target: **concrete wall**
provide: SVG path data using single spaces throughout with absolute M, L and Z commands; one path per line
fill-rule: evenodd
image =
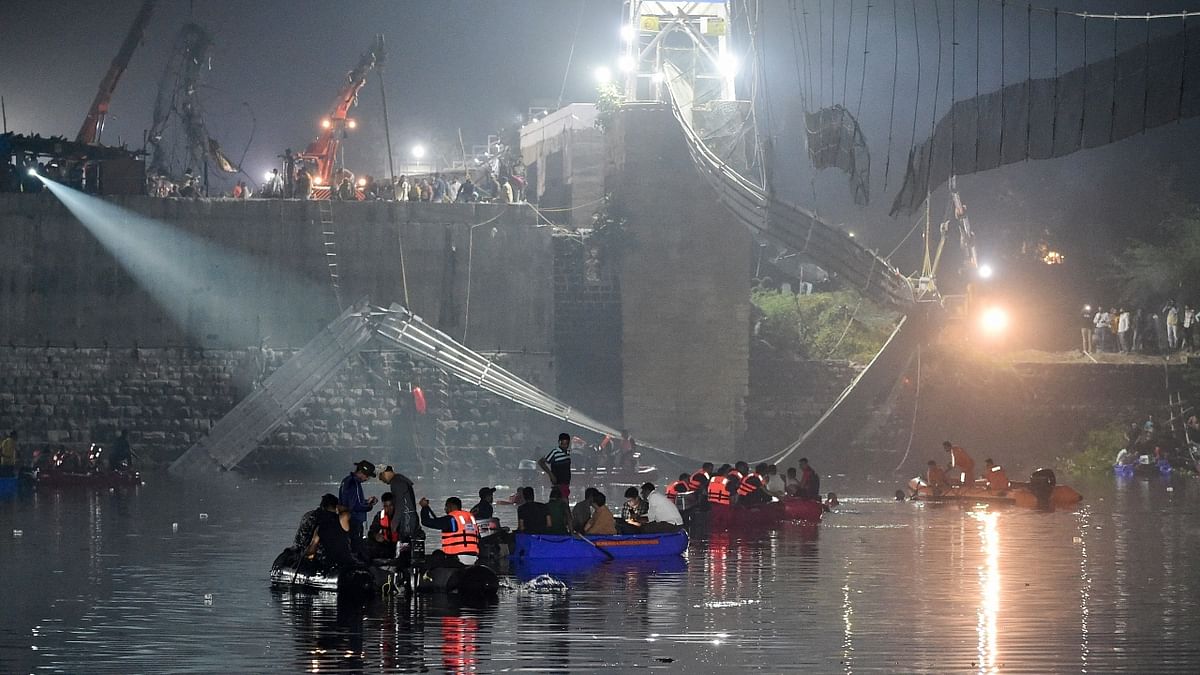
M 325 244 L 317 203 L 288 200 L 174 200 L 139 197 L 112 198 L 111 202 L 163 224 L 166 232 L 181 232 L 250 260 L 252 274 L 238 274 L 198 256 L 182 243 L 148 253 L 166 257 L 197 281 L 177 302 L 185 319 L 174 319 L 50 193 L 36 195 L 0 194 L 0 247 L 6 263 L 0 267 L 0 341 L 23 345 L 152 346 L 246 347 L 268 337 L 270 346 L 300 346 L 338 313 L 326 265 Z M 404 301 L 406 277 L 411 307 L 426 320 L 478 349 L 550 352 L 553 315 L 552 254 L 550 230 L 538 227 L 533 211 L 523 206 L 336 202 L 334 206 L 334 240 L 345 302 L 368 294 L 377 305 Z M 245 311 L 210 311 L 208 306 L 234 306 L 235 300 L 250 308 Z
M 623 108 L 609 134 L 608 191 L 614 193 L 615 207 L 627 220 L 625 227 L 629 240 L 621 258 L 623 424 L 644 440 L 692 455 L 728 456 L 744 428 L 744 402 L 748 387 L 751 234 L 728 214 L 691 161 L 681 132 L 669 108 L 660 104 Z
M 594 126 L 597 115 L 596 105 L 576 103 L 566 106 L 521 128 L 520 142 L 522 159 L 528 167 L 531 183 L 527 189 L 531 201 L 537 202 L 547 215 L 557 223 L 577 228 L 588 227 L 605 189 L 605 135 Z
M 169 462 L 206 434 L 211 425 L 292 354 L 292 350 L 98 349 L 0 347 L 0 430 L 17 429 L 23 454 L 49 443 L 84 450 L 91 442 L 110 443 L 118 429 L 128 428 L 134 449 L 149 463 Z M 241 464 L 246 468 L 273 466 L 277 470 L 315 467 L 367 457 L 411 467 L 419 463 L 414 441 L 427 451 L 443 443 L 450 456 L 483 467 L 502 461 L 511 468 L 536 445 L 546 446 L 557 431 L 552 421 L 461 382 L 450 381 L 444 390 L 437 372 L 425 364 L 414 363 L 401 352 L 369 351 L 350 361 L 328 386 L 319 391 Z M 500 356 L 500 363 L 526 378 L 547 385 L 550 378 L 548 357 Z M 428 414 L 416 415 L 408 387 L 421 386 L 428 402 Z M 483 451 L 493 446 L 495 460 Z

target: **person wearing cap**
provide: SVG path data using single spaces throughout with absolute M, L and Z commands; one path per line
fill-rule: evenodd
M 339 504 L 345 507 L 350 513 L 350 537 L 356 552 L 362 549 L 363 543 L 363 531 L 368 516 L 373 509 L 377 499 L 373 496 L 368 499 L 364 497 L 362 483 L 376 475 L 374 464 L 366 460 L 362 460 L 355 464 L 354 470 L 346 477 L 341 482 L 338 496 Z
M 479 502 L 471 508 L 470 512 L 477 521 L 493 518 L 493 506 L 494 494 L 497 488 L 491 487 L 481 487 L 478 492 Z
M 570 495 L 571 467 L 571 457 L 570 453 L 571 441 L 570 435 L 566 433 L 560 433 L 558 439 L 558 445 L 544 457 L 538 460 L 538 466 L 550 477 L 552 486 L 558 487 L 563 498 L 567 499 Z

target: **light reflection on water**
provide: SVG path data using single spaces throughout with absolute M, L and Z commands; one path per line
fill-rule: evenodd
M 669 669 L 705 672 L 757 666 L 770 672 L 1198 672 L 1200 661 L 1200 566 L 1193 555 L 1200 543 L 1200 496 L 1194 484 L 1131 483 L 1116 489 L 1108 481 L 1085 487 L 1090 500 L 1073 514 L 850 499 L 818 529 L 797 526 L 696 536 L 685 562 L 575 565 L 557 571 L 572 587 L 566 596 L 505 592 L 493 607 L 462 607 L 442 597 L 377 601 L 365 607 L 338 603 L 336 596 L 273 591 L 266 585 L 266 567 L 291 537 L 295 522 L 329 486 L 176 487 L 163 479 L 134 493 L 41 493 L 30 501 L 0 502 L 0 672 L 464 672 Z M 527 579 L 540 570 L 523 568 L 516 573 Z M 420 485 L 432 496 L 446 491 Z M 511 506 L 499 514 L 511 523 Z

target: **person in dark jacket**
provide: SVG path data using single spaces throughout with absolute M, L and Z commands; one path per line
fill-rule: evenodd
M 303 515 L 300 524 L 294 537 L 293 548 L 303 552 L 309 545 L 321 521 L 326 518 L 331 519 L 336 517 L 338 502 L 337 497 L 328 493 L 322 496 L 319 506 Z
M 361 549 L 363 541 L 363 534 L 365 523 L 377 500 L 373 495 L 368 499 L 364 497 L 362 483 L 375 476 L 375 468 L 373 463 L 362 459 L 355 466 L 355 470 L 342 480 L 339 490 L 338 500 L 340 505 L 345 507 L 350 512 L 350 537 L 356 551 Z

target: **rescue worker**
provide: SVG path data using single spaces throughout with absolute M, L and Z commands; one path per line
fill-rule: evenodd
M 396 545 L 400 539 L 399 534 L 396 529 L 394 494 L 386 491 L 381 498 L 382 508 L 374 517 L 368 531 L 368 545 L 369 559 L 390 559 L 396 557 Z
M 363 532 L 368 514 L 372 511 L 377 499 L 373 496 L 368 499 L 364 498 L 362 483 L 376 475 L 374 464 L 366 460 L 360 460 L 355 466 L 354 471 L 344 478 L 340 484 L 338 496 L 340 504 L 348 509 L 351 515 L 350 537 L 356 552 L 360 552 L 363 539 Z
M 419 503 L 421 510 L 421 522 L 424 527 L 441 530 L 441 553 L 448 558 L 453 558 L 472 565 L 479 555 L 479 536 L 475 520 L 469 512 L 463 510 L 461 500 L 457 497 L 451 497 L 446 500 L 444 507 L 446 516 L 435 517 L 427 498 L 422 498 Z
M 949 441 L 944 441 L 943 446 L 944 451 L 950 454 L 951 458 L 949 476 L 950 482 L 966 485 L 973 485 L 974 469 L 975 463 L 962 447 L 953 444 Z
M 744 501 L 748 503 L 755 502 L 769 501 L 771 496 L 765 492 L 765 483 L 763 475 L 767 470 L 767 464 L 761 463 L 752 470 L 748 471 L 739 484 L 737 490 L 738 497 L 740 502 Z
M 694 490 L 691 486 L 688 474 L 682 472 L 676 481 L 669 484 L 666 489 L 666 496 L 672 499 L 682 493 L 690 492 Z
M 937 496 L 941 495 L 945 489 L 949 487 L 949 483 L 945 471 L 933 460 L 929 460 L 925 481 L 932 495 Z
M 713 463 L 709 462 L 704 462 L 700 470 L 694 473 L 687 479 L 689 490 L 694 491 L 705 490 L 709 481 L 713 475 L 714 469 Z
M 816 500 L 820 500 L 821 496 L 820 489 L 820 479 L 819 475 L 809 464 L 807 458 L 801 458 L 798 463 L 799 471 L 799 491 L 798 496 L 805 499 Z
M 717 506 L 729 506 L 732 502 L 732 494 L 730 490 L 730 484 L 731 480 L 728 475 L 732 468 L 727 464 L 721 466 L 715 475 L 709 481 L 706 489 L 707 499 L 710 505 Z
M 1002 494 L 1008 490 L 1010 486 L 1010 482 L 1005 470 L 1000 465 L 996 465 L 990 457 L 985 460 L 985 467 L 982 478 L 987 484 L 988 491 Z

